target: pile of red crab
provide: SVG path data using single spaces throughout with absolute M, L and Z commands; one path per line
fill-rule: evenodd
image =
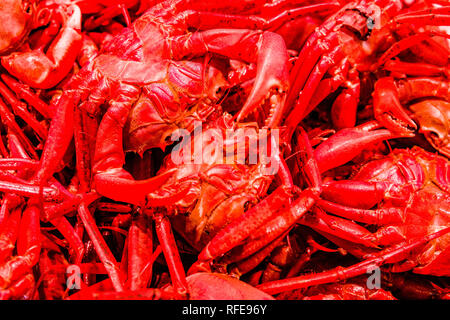
M 449 44 L 450 6 L 447 0 L 214 0 L 2 0 L 0 35 L 0 299 L 444 299 L 450 297 L 450 133 Z

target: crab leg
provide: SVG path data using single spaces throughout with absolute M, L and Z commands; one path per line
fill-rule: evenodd
M 108 23 L 112 21 L 113 18 L 122 14 L 128 27 L 132 23 L 128 13 L 127 8 L 122 4 L 118 4 L 106 8 L 96 14 L 97 15 L 92 16 L 85 21 L 83 26 L 85 30 L 92 30 Z
M 404 218 L 403 209 L 395 207 L 382 208 L 371 210 L 367 209 L 354 208 L 325 200 L 317 200 L 317 205 L 326 211 L 347 219 L 353 220 L 364 223 L 369 224 L 375 225 L 394 224 L 399 224 L 403 222 Z M 378 189 L 374 186 L 373 190 L 374 192 Z M 358 197 L 360 196 L 352 195 L 354 197 Z
M 34 159 L 38 159 L 38 155 L 37 155 L 33 145 L 23 132 L 23 131 L 16 122 L 14 114 L 10 111 L 4 102 L 0 98 L 0 114 L 2 122 L 14 133 L 17 135 L 24 145 L 27 151 Z
M 36 134 L 41 140 L 45 140 L 47 136 L 47 130 L 27 109 L 26 104 L 18 100 L 12 92 L 0 81 L 0 93 L 12 108 L 14 114 L 24 120 L 36 133 Z
M 449 73 L 448 69 L 445 67 L 441 67 L 431 64 L 423 63 L 419 63 L 415 62 L 415 63 L 406 62 L 395 60 L 389 60 L 384 64 L 383 68 L 389 71 L 399 73 L 404 73 L 408 75 L 417 76 L 432 76 L 445 75 Z
M 275 30 L 283 24 L 303 16 L 309 15 L 321 12 L 326 12 L 338 9 L 340 5 L 336 2 L 330 2 L 328 3 L 322 3 L 286 10 L 274 17 L 266 19 L 259 16 L 252 16 L 254 15 L 245 16 L 215 12 L 194 11 L 190 10 L 181 13 L 174 19 L 182 21 L 176 23 L 182 23 L 190 26 L 194 26 L 202 30 L 211 29 L 215 29 L 223 27 L 232 27 L 236 29 L 244 29 Z
M 201 270 L 204 268 L 209 268 L 204 264 L 224 254 L 232 248 L 239 244 L 253 232 L 266 222 L 271 216 L 270 212 L 280 203 L 285 203 L 290 197 L 290 192 L 283 187 L 280 187 L 260 202 L 255 206 L 243 214 L 240 218 L 233 221 L 215 235 L 215 236 L 205 247 L 198 256 L 199 261 L 189 270 L 189 274 L 196 272 L 197 268 Z
M 18 82 L 11 77 L 3 73 L 0 77 L 5 83 L 19 98 L 24 100 L 43 116 L 44 118 L 49 119 L 53 116 L 53 112 L 50 108 L 49 105 L 42 100 L 34 93 L 31 90 L 28 86 Z
M 319 208 L 314 208 L 313 214 L 309 214 L 300 219 L 298 223 L 312 228 L 320 232 L 325 232 L 351 242 L 361 244 L 369 248 L 377 248 L 377 237 L 364 228 L 352 221 L 328 215 Z
M 127 250 L 128 260 L 128 281 L 128 287 L 132 290 L 136 290 L 146 288 L 151 278 L 152 272 L 152 268 L 147 268 L 147 265 L 150 261 L 153 255 L 152 250 L 153 246 L 152 231 L 150 224 L 148 223 L 148 219 L 145 215 L 141 215 L 132 221 L 131 227 L 129 229 L 127 241 L 128 251 Z
M 65 217 L 58 217 L 50 221 L 64 237 L 68 241 L 70 248 L 74 251 L 75 255 L 75 263 L 80 263 L 84 253 L 84 246 L 80 238 L 73 228 L 70 224 Z M 25 160 L 29 160 L 26 153 L 24 148 L 16 138 L 15 136 L 10 136 L 10 142 L 12 146 L 11 151 L 12 156 L 19 156 Z M 65 194 L 70 198 L 74 196 L 67 192 L 63 186 L 59 185 L 60 184 L 56 181 L 51 183 L 58 190 L 63 194 Z M 19 174 L 23 175 L 23 173 L 19 170 Z
M 63 158 L 65 152 L 69 145 L 73 137 L 74 115 L 74 107 L 80 98 L 78 95 L 69 92 L 63 95 L 53 118 L 45 145 L 40 161 L 40 166 L 32 180 L 35 183 L 39 184 L 47 181 L 55 173 Z
M 230 271 L 231 273 L 239 275 L 245 274 L 250 271 L 255 269 L 263 260 L 267 258 L 270 254 L 280 243 L 283 239 L 288 233 L 286 232 L 268 244 L 261 248 L 262 249 L 248 257 L 236 263 L 236 266 L 233 266 Z
M 251 234 L 247 239 L 248 243 L 237 247 L 231 250 L 229 254 L 230 258 L 225 261 L 230 262 L 237 261 L 249 256 L 262 248 L 276 239 L 282 234 L 288 231 L 295 223 L 298 220 L 313 206 L 316 196 L 313 190 L 307 189 L 301 193 L 299 198 L 292 203 L 289 208 L 283 210 L 275 211 L 272 208 L 273 213 L 270 220 Z
M 0 244 L 1 242 L 0 251 L 0 263 L 6 261 L 7 258 L 10 257 L 15 247 L 15 243 L 19 232 L 20 221 L 22 208 L 12 210 L 10 214 L 0 226 Z
M 83 201 L 78 208 L 78 213 L 89 236 L 93 242 L 96 252 L 103 263 L 109 275 L 113 285 L 114 289 L 119 292 L 124 290 L 124 285 L 122 274 L 116 261 L 114 257 L 102 236 L 86 204 Z
M 73 253 L 71 256 L 74 256 L 74 264 L 80 264 L 84 254 L 84 245 L 82 241 L 72 226 L 69 222 L 65 217 L 59 217 L 50 221 L 57 229 L 63 236 L 68 242 Z
M 169 269 L 169 273 L 172 281 L 172 284 L 177 293 L 182 295 L 186 294 L 188 289 L 186 279 L 186 275 L 178 250 L 172 230 L 170 223 L 167 217 L 160 214 L 155 214 L 154 217 L 156 233 L 165 258 Z
M 429 39 L 429 34 L 418 34 L 403 39 L 397 42 L 393 45 L 380 57 L 376 63 L 372 68 L 377 69 L 388 61 L 392 58 L 396 56 L 401 52 L 425 40 Z
M 256 287 L 260 290 L 273 295 L 281 292 L 304 288 L 316 285 L 334 282 L 341 281 L 364 274 L 369 270 L 387 263 L 394 263 L 405 259 L 410 251 L 450 232 L 450 228 L 447 228 L 420 238 L 402 242 L 392 247 L 385 249 L 374 256 L 347 268 L 339 267 L 335 269 L 316 274 L 306 275 L 288 279 L 279 280 L 262 284 Z
M 41 242 L 40 241 L 40 232 L 39 209 L 35 206 L 29 203 L 22 215 L 19 232 L 17 239 L 17 255 L 0 266 L 0 289 L 6 289 L 19 280 L 24 276 L 31 271 L 32 267 L 38 263 Z
M 33 275 L 34 274 L 29 273 L 16 282 L 8 288 L 3 290 L 0 289 L 0 300 L 7 300 L 16 298 L 17 299 L 24 296 L 25 295 L 33 289 L 35 284 L 35 279 Z

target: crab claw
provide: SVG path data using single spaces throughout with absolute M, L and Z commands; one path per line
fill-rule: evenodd
M 414 113 L 414 118 L 420 124 L 419 132 L 422 133 L 432 146 L 437 150 L 448 157 L 450 157 L 450 103 L 440 100 L 424 100 L 410 106 L 410 110 Z
M 266 125 L 270 127 L 276 127 L 282 118 L 286 95 L 289 85 L 288 62 L 288 54 L 284 40 L 279 34 L 267 31 L 258 31 L 246 29 L 214 29 L 173 38 L 171 44 L 174 58 L 182 58 L 188 56 L 204 54 L 205 52 L 216 53 L 230 58 L 248 63 L 257 63 L 256 76 L 253 87 L 246 102 L 236 117 L 238 123 L 244 119 L 259 106 L 270 103 L 270 112 Z
M 82 44 L 81 27 L 81 12 L 77 5 L 72 5 L 66 8 L 67 13 L 61 13 L 63 25 L 59 33 L 50 45 L 49 49 L 45 52 L 41 49 L 23 52 L 15 52 L 8 56 L 2 58 L 2 65 L 8 72 L 27 84 L 35 88 L 47 89 L 52 87 L 59 83 L 69 72 L 72 68 Z
M 314 156 L 321 173 L 344 164 L 356 157 L 363 149 L 367 148 L 376 143 L 386 140 L 410 135 L 412 134 L 408 131 L 402 134 L 396 134 L 386 129 L 379 129 L 380 125 L 375 121 L 374 121 L 352 128 L 346 128 L 342 129 L 322 143 L 314 150 Z
M 392 77 L 386 77 L 378 80 L 375 84 L 375 88 L 373 94 L 373 103 L 375 118 L 386 127 L 394 132 L 401 133 L 409 133 L 417 129 L 417 125 L 409 116 L 403 108 L 400 102 L 397 88 Z
M 285 95 L 288 88 L 288 72 L 287 63 L 288 59 L 286 47 L 283 39 L 277 34 L 269 32 L 264 32 L 261 37 L 258 47 L 257 72 L 253 89 L 243 107 L 237 115 L 237 121 L 241 121 L 252 112 L 263 102 L 267 99 L 270 99 L 270 113 L 268 127 L 273 126 L 280 122 L 283 113 L 282 106 L 284 105 Z
M 123 174 L 116 172 L 97 173 L 94 178 L 96 190 L 100 194 L 116 201 L 131 203 L 137 205 L 145 205 L 147 195 L 161 187 L 174 173 L 175 169 L 173 170 L 169 170 L 157 176 L 144 180 L 135 180 L 127 175 L 130 175 L 123 170 L 120 170 Z M 178 196 L 172 195 L 166 200 L 171 202 L 178 200 Z M 187 190 L 184 188 L 177 194 L 180 198 L 186 194 Z M 158 204 L 162 203 L 164 199 L 158 199 Z

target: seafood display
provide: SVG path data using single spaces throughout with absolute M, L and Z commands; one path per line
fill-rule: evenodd
M 445 0 L 163 0 L 3 0 L 0 6 L 0 65 L 0 300 L 187 300 L 361 300 L 450 299 L 450 89 L 449 82 L 450 32 L 450 4 Z

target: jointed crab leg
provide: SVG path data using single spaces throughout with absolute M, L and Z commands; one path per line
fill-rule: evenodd
M 31 90 L 28 86 L 18 82 L 11 77 L 5 74 L 2 74 L 1 77 L 5 83 L 19 98 L 24 100 L 28 103 L 45 118 L 49 119 L 52 117 L 53 113 L 48 104 L 41 99 L 33 92 Z
M 74 107 L 80 98 L 80 97 L 72 92 L 64 93 L 60 99 L 62 100 L 57 109 L 52 121 L 49 132 L 42 155 L 40 159 L 40 166 L 32 180 L 33 181 L 38 184 L 45 182 L 55 173 L 73 136 Z
M 35 131 L 37 135 L 40 139 L 45 140 L 47 136 L 47 130 L 27 109 L 26 104 L 18 100 L 14 94 L 6 87 L 4 83 L 0 81 L 0 93 L 3 97 L 8 103 L 11 107 L 15 115 L 20 117 Z
M 128 278 L 127 282 L 128 286 L 131 290 L 136 290 L 146 288 L 150 280 L 151 280 L 152 270 L 151 266 L 147 266 L 148 263 L 151 263 L 151 259 L 153 255 L 152 248 L 153 248 L 152 229 L 147 216 L 145 215 L 141 215 L 133 220 L 128 232 L 127 243 L 127 251 L 128 259 L 127 264 Z
M 37 159 L 39 158 L 35 150 L 33 145 L 23 132 L 22 130 L 16 122 L 14 114 L 10 111 L 4 102 L 0 98 L 0 113 L 2 121 L 9 130 L 18 136 L 21 141 L 24 145 L 27 151 L 32 158 Z
M 442 236 L 450 232 L 450 228 L 446 228 L 432 234 L 416 239 L 405 241 L 394 246 L 383 250 L 374 256 L 352 266 L 345 268 L 341 267 L 328 271 L 316 274 L 302 276 L 265 283 L 256 287 L 269 294 L 276 294 L 285 291 L 293 290 L 326 283 L 341 281 L 364 274 L 368 271 L 387 263 L 394 263 L 405 259 L 410 251 L 432 240 Z
M 175 241 L 175 240 L 170 223 L 167 217 L 160 214 L 155 214 L 154 219 L 156 232 L 166 261 L 168 266 L 172 284 L 177 293 L 182 295 L 188 292 L 187 289 L 186 275 L 184 269 Z
M 39 210 L 36 206 L 29 203 L 23 213 L 20 224 L 19 234 L 17 240 L 17 256 L 13 257 L 0 266 L 0 289 L 7 289 L 12 284 L 31 271 L 31 268 L 38 263 L 41 242 L 40 239 L 40 229 Z
M 88 208 L 84 202 L 79 205 L 78 210 L 79 216 L 89 236 L 93 242 L 96 252 L 103 263 L 109 275 L 113 285 L 114 289 L 119 292 L 124 290 L 124 285 L 123 276 L 115 259 L 103 238 L 96 225 L 91 213 Z

